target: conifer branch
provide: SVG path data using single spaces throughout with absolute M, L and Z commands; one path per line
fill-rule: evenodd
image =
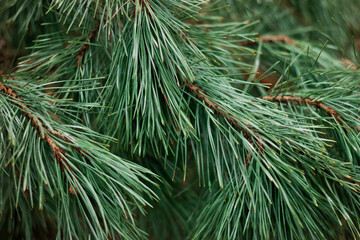
M 12 88 L 8 87 L 1 83 L 0 84 L 0 91 L 11 97 L 15 100 L 16 105 L 17 105 L 22 109 L 26 116 L 32 123 L 34 127 L 42 139 L 46 139 L 45 140 L 52 150 L 54 156 L 58 163 L 61 164 L 63 170 L 70 172 L 74 171 L 73 170 L 66 161 L 66 154 L 64 149 L 57 145 L 53 139 L 49 134 L 57 136 L 61 138 L 66 142 L 72 144 L 73 142 L 64 135 L 56 130 L 52 130 L 45 126 L 45 124 L 37 117 L 33 115 L 30 109 L 23 101 L 15 92 Z M 88 159 L 85 155 L 86 152 L 82 149 L 78 147 L 74 147 L 79 153 L 82 156 L 88 161 Z M 77 191 L 74 186 L 70 186 L 69 190 L 72 195 L 77 194 Z M 42 138 L 42 128 L 46 130 L 47 133 L 44 133 L 44 135 Z
M 332 116 L 342 125 L 344 125 L 344 120 L 343 116 L 338 113 L 337 111 L 330 107 L 324 104 L 323 102 L 319 101 L 309 98 L 290 96 L 278 95 L 280 96 L 270 96 L 262 97 L 263 100 L 265 100 L 273 102 L 288 103 L 288 102 L 297 103 L 300 105 L 304 103 L 310 106 L 313 106 L 317 108 L 322 109 L 329 115 L 327 116 Z
M 254 146 L 255 145 L 253 139 L 253 137 L 257 138 L 257 142 L 259 146 L 260 154 L 262 154 L 264 150 L 263 145 L 263 141 L 261 137 L 259 136 L 258 131 L 250 128 L 247 130 L 240 126 L 239 123 L 240 122 L 244 125 L 248 127 L 249 127 L 249 124 L 241 122 L 240 120 L 231 114 L 225 111 L 225 109 L 209 99 L 207 96 L 207 92 L 205 90 L 201 89 L 201 87 L 194 83 L 192 83 L 188 80 L 186 78 L 186 82 L 187 86 L 191 92 L 195 93 L 196 97 L 200 100 L 204 101 L 206 105 L 214 110 L 218 115 L 222 115 L 235 129 L 243 133 L 243 134 L 247 139 L 252 146 Z M 251 153 L 249 152 L 246 159 L 245 158 L 246 167 L 248 168 L 251 158 Z
M 4 77 L 14 81 L 0 81 L 1 108 L 0 162 L 0 233 L 8 224 L 14 238 L 33 237 L 30 229 L 49 215 L 57 238 L 143 239 L 145 231 L 151 239 L 250 239 L 254 238 L 307 239 L 355 238 L 359 236 L 360 188 L 359 180 L 360 142 L 357 132 L 348 130 L 349 125 L 355 129 L 359 126 L 359 75 L 356 54 L 351 54 L 350 43 L 332 22 L 330 15 L 353 28 L 355 36 L 356 14 L 352 16 L 357 0 L 344 4 L 331 0 L 315 0 L 305 3 L 288 0 L 281 1 L 191 0 L 176 1 L 132 0 L 75 1 L 71 0 L 41 1 L 26 1 L 14 0 L 0 8 L 0 22 L 4 23 L 0 31 L 11 30 L 5 40 L 15 48 L 18 43 L 20 51 L 27 48 L 12 78 L 8 72 Z M 157 194 L 161 199 L 144 220 L 141 215 Z M 319 18 L 322 26 L 329 26 L 322 35 L 313 30 L 321 25 L 314 23 Z M 152 180 L 158 176 L 162 180 L 160 192 Z M 193 184 L 198 178 L 199 185 L 212 189 L 199 191 Z M 327 38 L 342 50 L 337 52 L 334 46 L 322 44 Z M 120 158 L 124 153 L 139 164 Z M 181 165 L 185 176 L 174 175 Z M 35 214 L 30 211 L 38 206 L 41 211 Z M 306 17 L 306 22 L 295 21 L 301 16 Z M 56 18 L 60 24 L 47 24 Z M 289 33 L 296 29 L 296 39 Z M 120 142 L 111 144 L 114 137 Z M 345 14 L 336 14 L 340 9 Z
M 245 46 L 250 46 L 256 44 L 256 43 L 261 41 L 262 42 L 273 43 L 277 42 L 290 44 L 291 45 L 296 45 L 295 40 L 288 36 L 284 35 L 275 35 L 271 36 L 261 36 L 254 41 L 249 41 L 241 42 L 240 45 Z M 355 64 L 350 60 L 346 58 L 340 58 L 340 60 L 343 64 L 345 67 L 349 67 L 349 69 L 354 70 L 358 70 L 359 68 L 358 64 Z
M 8 87 L 7 88 L 4 84 L 0 84 L 0 90 L 11 97 L 16 100 L 16 104 L 26 113 L 26 117 L 31 121 L 34 126 L 34 127 L 41 135 L 41 127 L 44 127 L 44 125 L 39 118 L 31 114 L 31 112 L 29 108 L 26 104 L 24 104 L 21 98 L 16 94 L 12 88 Z M 58 163 L 60 163 L 67 169 L 71 171 L 71 167 L 67 164 L 64 158 L 64 150 L 56 144 L 52 138 L 49 135 L 45 133 L 44 138 L 51 148 L 53 152 L 55 158 L 57 159 Z M 46 127 L 45 130 L 49 131 Z
M 220 106 L 216 103 L 207 98 L 207 93 L 205 90 L 201 89 L 198 85 L 194 83 L 190 83 L 190 81 L 186 80 L 187 85 L 190 91 L 196 94 L 197 98 L 205 102 L 206 105 L 214 110 L 215 110 L 216 113 L 221 115 L 225 118 L 226 118 L 229 123 L 235 128 L 241 131 L 246 137 L 251 138 L 251 134 L 240 126 L 238 123 L 239 120 L 235 117 L 228 113 Z M 242 123 L 246 126 L 248 126 L 248 124 L 244 123 Z M 250 130 L 253 132 L 258 132 L 255 130 Z
M 339 122 L 343 127 L 345 124 L 345 120 L 343 116 L 334 109 L 332 107 L 328 106 L 322 102 L 309 98 L 290 96 L 279 95 L 277 96 L 268 96 L 262 97 L 263 100 L 272 101 L 270 102 L 289 103 L 298 103 L 300 106 L 303 102 L 309 106 L 313 106 L 326 112 L 328 116 L 333 116 L 337 122 Z M 352 184 L 357 184 L 355 185 L 360 186 L 358 182 L 351 180 L 350 176 L 347 178 L 338 175 L 339 178 Z M 315 161 L 316 161 L 313 157 L 299 150 L 295 150 L 296 153 L 303 155 Z M 358 132 L 360 130 L 356 128 L 355 128 Z

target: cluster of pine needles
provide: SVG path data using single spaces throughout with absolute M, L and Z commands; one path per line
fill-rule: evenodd
M 274 0 L 268 1 L 236 0 L 0 0 L 0 235 L 7 239 L 221 239 L 360 239 L 360 72 L 359 63 L 360 31 L 357 14 L 360 10 L 359 0 Z

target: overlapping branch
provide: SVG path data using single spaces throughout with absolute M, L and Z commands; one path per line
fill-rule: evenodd
M 30 110 L 28 106 L 27 105 L 23 103 L 22 99 L 16 94 L 12 88 L 8 87 L 7 88 L 4 84 L 0 84 L 0 91 L 4 92 L 7 95 L 13 98 L 18 106 L 23 110 L 26 115 L 26 116 L 32 123 L 35 129 L 41 134 L 41 128 L 44 128 L 47 132 L 52 133 L 49 129 L 44 127 L 44 123 L 38 118 L 36 116 L 32 115 Z M 45 133 L 44 138 L 51 148 L 55 157 L 59 163 L 63 165 L 63 167 L 71 171 L 71 167 L 67 164 L 65 159 L 64 158 L 64 150 L 56 144 L 52 138 L 47 134 L 49 133 Z
M 286 43 L 292 45 L 296 45 L 296 41 L 290 37 L 285 35 L 274 35 L 270 36 L 262 36 L 258 37 L 255 41 L 245 41 L 240 43 L 240 45 L 245 46 L 251 46 L 256 44 L 259 42 L 276 43 L 274 42 L 282 43 Z M 346 58 L 340 58 L 339 60 L 342 62 L 345 67 L 349 67 L 349 69 L 354 70 L 358 70 L 359 68 L 359 66 L 358 65 L 353 63 L 352 61 Z
M 224 108 L 220 106 L 216 103 L 210 100 L 207 96 L 208 95 L 206 91 L 202 89 L 197 84 L 193 83 L 186 79 L 186 82 L 187 86 L 191 92 L 195 93 L 196 97 L 200 100 L 204 101 L 206 105 L 214 110 L 218 115 L 222 115 L 235 129 L 241 132 L 254 148 L 255 144 L 253 138 L 254 136 L 257 140 L 257 144 L 259 145 L 260 154 L 262 154 L 264 150 L 263 147 L 263 139 L 259 136 L 258 131 L 250 128 L 249 125 L 249 124 L 241 122 L 240 120 L 231 114 L 227 112 Z M 246 163 L 246 167 L 248 167 L 250 163 L 251 157 L 251 153 L 249 152 L 245 161 Z M 244 129 L 244 128 L 240 126 L 239 122 L 248 127 L 249 127 L 248 129 Z
M 23 111 L 26 117 L 32 124 L 35 129 L 39 134 L 42 138 L 42 128 L 46 131 L 44 134 L 43 138 L 51 148 L 54 156 L 57 161 L 62 167 L 63 170 L 69 172 L 74 171 L 67 162 L 66 158 L 66 154 L 65 150 L 56 144 L 54 140 L 50 135 L 54 135 L 61 138 L 67 143 L 74 144 L 71 140 L 64 135 L 58 131 L 52 130 L 45 125 L 39 118 L 33 115 L 30 109 L 23 101 L 15 92 L 12 88 L 4 85 L 5 84 L 0 83 L 0 91 L 14 99 L 13 103 L 14 103 L 20 107 Z M 89 161 L 84 150 L 79 147 L 73 146 L 79 153 L 82 156 L 88 161 Z M 74 186 L 70 186 L 69 190 L 72 195 L 77 194 L 77 190 Z
M 300 105 L 303 103 L 307 104 L 307 105 L 316 107 L 318 109 L 323 109 L 328 115 L 329 116 L 333 116 L 341 125 L 345 124 L 343 116 L 340 114 L 334 109 L 324 104 L 323 102 L 319 101 L 309 98 L 290 96 L 279 95 L 277 96 L 266 96 L 261 99 L 273 102 L 288 103 L 288 102 L 297 103 Z
M 344 125 L 345 121 L 343 117 L 337 111 L 321 102 L 310 98 L 306 98 L 291 96 L 278 95 L 277 97 L 271 96 L 262 97 L 262 99 L 274 102 L 288 103 L 288 102 L 301 104 L 304 103 L 310 106 L 314 106 L 318 109 L 323 109 L 329 116 L 333 116 L 336 120 L 338 122 L 342 125 Z M 274 42 L 288 43 L 286 44 L 296 45 L 295 40 L 285 35 L 276 35 L 272 36 L 262 36 L 258 38 L 258 41 L 267 42 L 271 43 Z M 358 67 L 348 59 L 344 58 L 339 59 L 345 67 L 349 67 L 349 69 L 357 71 Z M 261 82 L 270 84 L 270 88 L 274 87 L 277 81 L 278 80 L 271 75 L 261 80 Z M 243 46 L 256 44 L 256 41 L 247 41 L 240 44 Z M 261 74 L 259 73 L 256 75 L 258 76 Z M 265 71 L 260 71 L 263 72 Z

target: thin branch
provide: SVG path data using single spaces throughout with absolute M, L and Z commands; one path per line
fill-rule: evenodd
M 239 125 L 240 120 L 231 114 L 226 112 L 224 108 L 220 106 L 206 97 L 207 96 L 207 92 L 199 87 L 197 84 L 193 83 L 186 79 L 186 83 L 191 92 L 195 93 L 198 99 L 204 101 L 207 106 L 213 109 L 216 113 L 221 115 L 236 129 L 243 133 L 253 147 L 255 146 L 254 142 L 252 138 L 252 133 L 256 136 L 258 145 L 259 145 L 260 155 L 262 155 L 264 151 L 262 138 L 256 133 L 259 131 L 251 129 L 247 130 L 246 130 Z M 249 151 L 245 160 L 246 168 L 247 169 L 249 168 L 250 162 L 252 158 L 250 151 Z M 237 192 L 235 202 L 236 202 L 239 197 L 239 195 Z M 240 185 L 240 189 L 244 184 L 244 182 Z M 246 126 L 248 126 L 248 124 L 244 123 L 242 123 Z M 231 212 L 230 216 L 231 215 L 234 208 L 232 208 Z
M 277 97 L 271 96 L 262 97 L 262 99 L 273 102 L 287 103 L 291 102 L 292 103 L 298 103 L 300 106 L 302 103 L 306 103 L 307 105 L 316 107 L 317 109 L 321 109 L 325 111 L 326 112 L 328 116 L 333 116 L 337 122 L 339 122 L 343 127 L 345 124 L 345 120 L 343 116 L 334 109 L 324 104 L 323 102 L 314 100 L 315 99 L 308 98 L 289 96 L 278 95 Z M 357 182 L 352 180 L 347 179 L 352 177 L 345 178 L 341 176 L 338 176 L 345 181 L 355 184 L 360 187 L 360 183 Z M 295 150 L 296 153 L 304 155 L 309 158 L 315 160 L 310 156 L 301 151 L 297 150 Z M 355 128 L 359 133 L 359 129 L 355 127 Z
M 245 46 L 251 46 L 255 44 L 260 41 L 263 42 L 273 43 L 275 42 L 286 43 L 292 45 L 296 45 L 296 44 L 295 40 L 285 35 L 275 35 L 271 36 L 262 36 L 258 38 L 254 41 L 249 41 L 241 42 L 240 45 Z M 350 60 L 346 58 L 340 58 L 339 61 L 341 61 L 345 67 L 346 67 L 352 70 L 357 70 L 359 69 L 359 65 L 354 63 Z
M 0 84 L 0 91 L 13 98 L 18 106 L 22 109 L 26 116 L 32 123 L 34 127 L 41 137 L 41 128 L 45 129 L 47 133 L 44 133 L 44 138 L 52 150 L 54 156 L 58 163 L 62 165 L 62 169 L 70 172 L 74 170 L 68 165 L 66 158 L 66 154 L 64 149 L 58 146 L 49 134 L 57 136 L 61 138 L 68 143 L 72 143 L 72 141 L 65 136 L 59 132 L 54 130 L 50 130 L 40 119 L 32 114 L 30 109 L 27 105 L 23 103 L 23 101 L 15 92 L 12 88 L 8 87 L 1 83 Z M 87 159 L 85 155 L 85 151 L 78 147 L 73 147 L 86 159 Z M 74 186 L 70 186 L 69 190 L 72 195 L 77 194 L 77 191 Z
M 57 131 L 53 130 L 48 129 L 50 128 L 44 127 L 47 131 L 52 132 L 50 133 L 61 138 L 66 142 L 72 144 L 74 144 L 71 140 L 61 133 Z M 90 161 L 87 156 L 88 155 L 89 155 L 86 151 L 81 148 L 76 146 L 72 146 L 87 162 L 91 162 Z
M 329 115 L 327 116 L 332 116 L 342 125 L 344 125 L 344 119 L 342 115 L 332 108 L 324 104 L 323 102 L 308 98 L 289 96 L 280 95 L 275 97 L 274 96 L 270 96 L 262 97 L 263 100 L 274 102 L 289 103 L 287 102 L 298 103 L 300 106 L 303 102 L 304 103 L 310 106 L 313 106 L 317 108 L 322 109 Z
M 253 137 L 257 138 L 257 142 L 259 146 L 261 155 L 264 151 L 263 146 L 263 142 L 262 138 L 258 135 L 258 131 L 250 128 L 246 129 L 245 129 L 239 125 L 239 122 L 248 127 L 249 127 L 249 124 L 241 122 L 240 120 L 231 114 L 227 112 L 224 108 L 220 106 L 216 103 L 210 100 L 207 96 L 208 95 L 206 91 L 200 88 L 201 87 L 194 83 L 192 83 L 186 79 L 186 82 L 187 86 L 191 92 L 195 93 L 198 99 L 204 101 L 207 106 L 211 108 L 219 115 L 219 114 L 223 116 L 234 128 L 243 133 L 243 134 L 248 140 L 252 146 L 255 146 L 253 139 Z M 251 153 L 249 152 L 245 161 L 246 163 L 246 167 L 248 168 L 251 158 Z
M 296 45 L 296 44 L 295 40 L 285 35 L 275 35 L 271 36 L 262 36 L 258 38 L 254 41 L 245 41 L 240 43 L 240 45 L 245 46 L 251 46 L 257 44 L 257 42 L 261 42 L 274 43 L 276 42 L 285 43 L 292 45 Z M 339 61 L 341 61 L 345 67 L 347 67 L 352 70 L 357 70 L 359 69 L 359 65 L 354 63 L 350 60 L 346 58 L 340 58 Z
M 26 113 L 26 117 L 32 122 L 38 132 L 41 133 L 41 129 L 40 126 L 44 127 L 44 125 L 37 117 L 32 115 L 30 109 L 25 105 L 20 97 L 15 93 L 13 89 L 2 84 L 0 84 L 0 91 L 4 91 L 3 92 L 11 97 L 16 100 L 16 104 L 21 107 L 22 110 Z M 56 144 L 52 138 L 47 134 L 45 132 L 45 134 L 44 138 L 49 145 L 53 151 L 54 156 L 57 160 L 59 164 L 60 163 L 66 168 L 70 170 L 71 170 L 71 168 L 66 162 L 64 158 L 64 150 L 58 146 Z

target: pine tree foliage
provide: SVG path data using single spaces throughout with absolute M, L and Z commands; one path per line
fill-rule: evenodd
M 1 100 L 2 129 L 1 152 L 2 183 L 1 190 L 2 201 L 1 210 L 3 217 L 22 219 L 27 234 L 31 233 L 32 217 L 28 214 L 35 208 L 42 212 L 37 217 L 41 222 L 49 214 L 55 217 L 59 228 L 58 237 L 69 238 L 73 236 L 86 237 L 90 232 L 97 238 L 105 238 L 109 236 L 120 236 L 124 238 L 133 238 L 141 232 L 134 227 L 132 213 L 134 207 L 141 208 L 150 203 L 143 197 L 143 193 L 155 198 L 154 194 L 144 182 L 152 182 L 147 175 L 151 174 L 148 170 L 109 153 L 104 145 L 97 143 L 106 138 L 73 121 L 76 117 L 71 110 L 66 110 L 70 104 L 75 108 L 79 105 L 78 111 L 83 111 L 89 105 L 70 103 L 66 99 L 52 98 L 41 91 L 47 89 L 47 84 L 38 83 L 34 85 L 20 80 L 10 80 L 0 86 L 3 93 Z M 75 219 L 81 217 L 84 221 L 80 222 Z M 122 221 L 117 220 L 122 215 Z
M 360 36 L 356 13 L 360 8 L 357 0 L 256 1 L 252 0 L 113 0 L 52 0 L 6 0 L 0 2 L 0 37 L 16 51 L 10 67 L 1 66 L 0 97 L 0 232 L 10 238 L 47 239 L 319 239 L 360 238 L 360 117 L 360 75 L 355 38 Z

